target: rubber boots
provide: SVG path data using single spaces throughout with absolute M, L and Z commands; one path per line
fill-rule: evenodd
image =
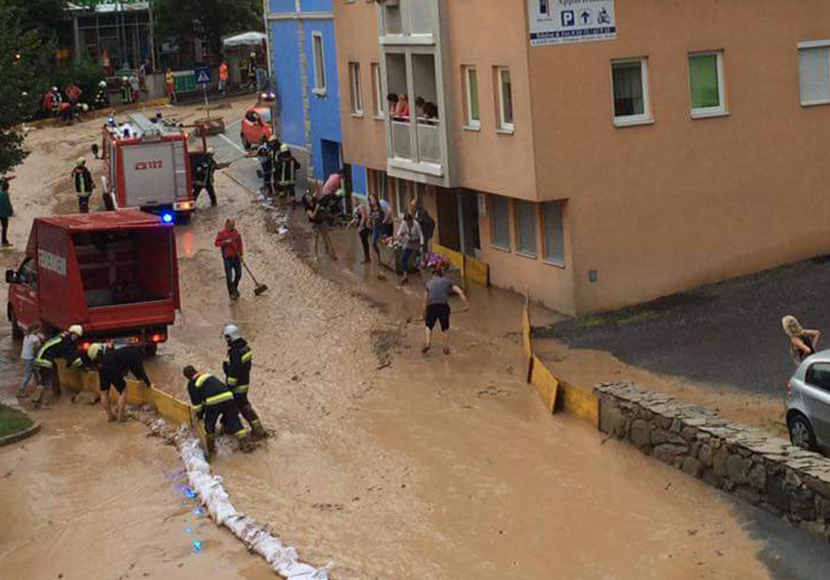
M 245 419 L 251 426 L 254 439 L 263 439 L 267 437 L 267 433 L 263 427 L 256 412 L 254 410 L 250 404 L 240 407 L 240 412 Z
M 215 444 L 215 435 L 208 433 L 205 436 L 205 438 L 207 447 L 206 452 L 208 457 L 214 454 L 216 449 Z

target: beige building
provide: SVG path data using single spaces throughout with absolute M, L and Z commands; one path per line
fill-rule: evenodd
M 401 211 L 411 196 L 419 196 L 438 223 L 437 241 L 488 263 L 493 285 L 521 290 L 528 286 L 533 297 L 556 309 L 573 314 L 617 308 L 719 280 L 830 252 L 824 217 L 830 215 L 830 165 L 824 159 L 830 139 L 830 4 L 821 0 L 802 0 L 796 4 L 769 0 L 685 0 L 593 0 L 575 3 L 553 0 L 335 0 L 335 14 L 345 162 L 367 171 L 367 191 L 387 197 Z M 409 99 L 409 115 L 400 104 L 403 94 Z M 400 97 L 397 106 L 386 99 L 390 92 Z

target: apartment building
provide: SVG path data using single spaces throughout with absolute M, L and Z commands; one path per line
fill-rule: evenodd
M 830 252 L 830 239 L 820 218 L 830 211 L 830 165 L 822 161 L 830 131 L 830 5 L 820 0 L 802 0 L 797 7 L 769 0 L 696 1 L 634 0 L 334 0 L 345 161 L 352 165 L 356 191 L 379 193 L 401 211 L 414 195 L 437 217 L 439 243 L 487 262 L 492 284 L 524 291 L 553 308 L 572 314 L 625 306 L 719 280 Z M 387 99 L 390 93 L 408 98 L 409 112 Z M 414 101 L 433 104 L 426 113 Z
M 307 172 L 309 180 L 324 181 L 328 175 L 337 171 L 342 164 L 341 145 L 340 101 L 332 2 L 338 0 L 266 0 L 264 3 L 268 28 L 271 64 L 276 86 L 280 134 L 281 141 L 290 145 Z

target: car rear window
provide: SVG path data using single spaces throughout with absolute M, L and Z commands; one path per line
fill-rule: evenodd
M 261 117 L 265 122 L 265 123 L 270 124 L 272 119 L 271 110 L 269 109 L 263 109 L 259 111 L 259 113 Z
M 830 392 L 830 363 L 816 363 L 809 368 L 806 375 L 806 382 L 811 385 L 822 389 L 823 390 Z

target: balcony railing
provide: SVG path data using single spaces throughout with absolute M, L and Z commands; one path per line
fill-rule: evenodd
M 412 159 L 412 155 L 410 135 L 410 125 L 408 122 L 396 121 L 391 121 L 392 147 L 393 156 L 403 159 Z
M 440 135 L 442 130 L 440 126 L 436 124 L 426 124 L 426 122 L 419 120 L 417 127 L 417 135 L 418 149 L 420 160 L 434 163 L 441 164 L 442 159 Z

